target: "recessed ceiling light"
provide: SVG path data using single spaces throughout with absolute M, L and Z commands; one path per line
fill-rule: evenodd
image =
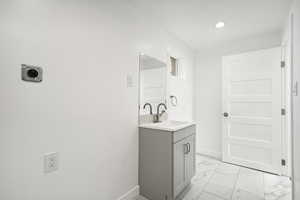
M 225 26 L 225 23 L 223 22 L 220 22 L 216 23 L 216 28 L 219 28 L 217 29 L 222 28 Z

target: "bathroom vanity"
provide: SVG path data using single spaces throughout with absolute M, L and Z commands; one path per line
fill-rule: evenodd
M 182 191 L 189 185 L 192 178 L 195 174 L 196 165 L 195 162 L 195 135 L 196 131 L 195 124 L 187 122 L 171 121 L 165 121 L 167 122 L 143 124 L 139 126 L 139 178 L 140 194 L 150 200 L 175 200 Z

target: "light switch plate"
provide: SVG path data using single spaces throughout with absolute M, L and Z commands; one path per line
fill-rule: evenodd
M 129 74 L 127 76 L 127 87 L 134 87 L 134 83 L 133 76 Z
M 58 170 L 58 153 L 56 152 L 52 153 L 51 153 L 44 155 L 44 172 L 47 173 L 48 173 Z

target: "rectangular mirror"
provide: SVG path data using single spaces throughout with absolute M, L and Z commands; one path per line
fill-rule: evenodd
M 147 103 L 151 104 L 153 114 L 157 113 L 157 105 L 160 103 L 166 103 L 166 93 L 167 71 L 167 67 L 166 63 L 156 58 L 144 54 L 139 56 L 139 65 L 140 69 L 139 78 L 140 82 L 139 83 L 139 103 L 140 107 L 139 112 L 140 122 L 147 118 L 151 117 L 150 114 L 150 106 L 143 107 Z

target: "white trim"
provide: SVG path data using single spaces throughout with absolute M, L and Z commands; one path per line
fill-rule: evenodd
M 135 200 L 136 198 L 139 194 L 139 185 L 137 185 L 131 189 L 123 195 L 116 200 Z
M 222 153 L 217 151 L 213 151 L 208 149 L 200 148 L 202 149 L 197 149 L 197 153 L 195 154 L 198 154 L 211 157 L 215 158 L 219 160 L 223 159 L 222 158 Z
M 285 109 L 286 110 L 286 114 L 282 117 L 281 121 L 282 125 L 281 136 L 281 149 L 282 147 L 281 153 L 281 157 L 286 161 L 286 165 L 285 166 L 281 166 L 281 175 L 287 176 L 290 177 L 290 165 L 291 167 L 290 160 L 290 147 L 289 143 L 290 135 L 290 126 L 289 126 L 291 110 L 290 107 L 291 107 L 289 102 L 290 100 L 290 85 L 289 87 L 290 75 L 289 71 L 290 69 L 290 53 L 288 50 L 289 46 L 288 44 L 288 40 L 286 40 L 282 42 L 281 49 L 282 52 L 281 61 L 285 62 L 285 66 L 283 68 L 282 66 L 281 75 L 281 84 L 282 92 L 281 103 L 281 107 Z
M 294 99 L 292 95 L 291 100 L 291 158 L 292 164 L 291 168 L 292 180 L 292 199 L 295 200 L 297 196 L 298 198 L 299 192 L 299 185 L 300 185 L 295 179 L 295 160 L 294 162 L 295 156 L 295 148 L 294 148 L 296 141 L 295 143 L 294 128 Z M 291 83 L 293 86 L 294 82 L 294 74 L 293 76 L 294 70 L 294 52 L 294 46 L 295 42 L 294 35 L 294 13 L 291 13 L 290 20 L 290 36 L 291 52 L 290 57 L 291 55 L 291 78 Z

